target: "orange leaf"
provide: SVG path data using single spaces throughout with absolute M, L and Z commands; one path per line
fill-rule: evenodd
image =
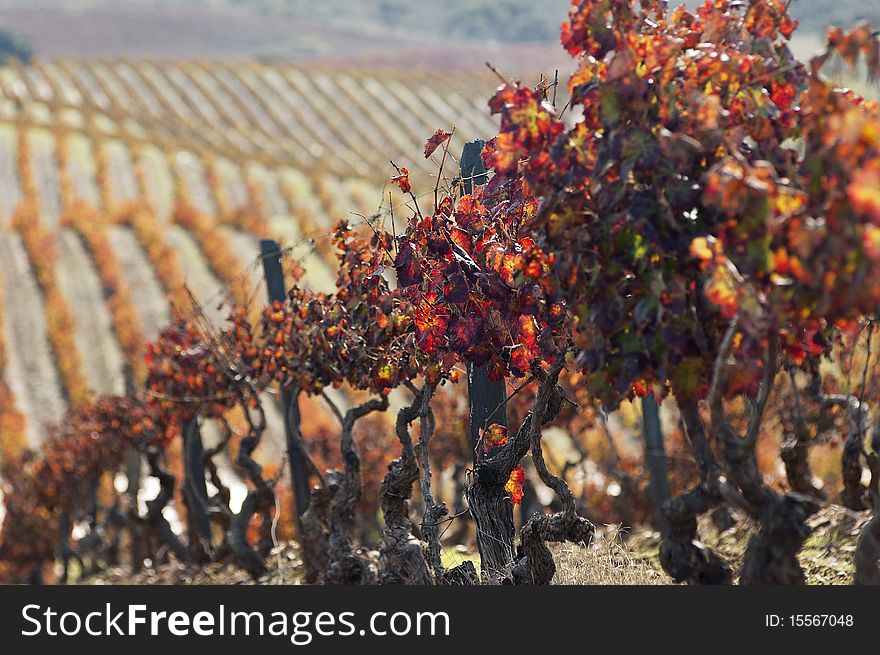
M 483 452 L 488 452 L 497 447 L 504 446 L 508 440 L 508 428 L 501 424 L 493 423 L 484 430 L 482 435 L 483 447 Z
M 391 182 L 398 184 L 400 190 L 404 193 L 410 193 L 412 189 L 409 179 L 409 172 L 407 168 L 401 166 L 400 171 L 400 175 L 391 178 Z
M 520 504 L 523 496 L 523 487 L 525 480 L 525 473 L 523 467 L 516 467 L 511 473 L 509 478 L 505 486 L 505 492 L 509 494 L 514 505 Z

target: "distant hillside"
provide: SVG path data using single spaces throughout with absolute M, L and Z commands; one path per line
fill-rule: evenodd
M 412 46 L 415 42 L 430 46 L 452 42 L 545 43 L 555 41 L 569 3 L 565 0 L 445 0 L 441 2 L 329 0 L 190 0 L 183 2 L 168 0 L 0 0 L 0 26 L 22 31 L 56 54 L 79 54 L 74 47 L 81 46 L 88 57 L 101 42 L 89 28 L 103 30 L 113 54 L 115 45 L 131 40 L 134 48 L 147 38 L 156 52 L 137 51 L 129 54 L 162 54 L 165 48 L 173 47 L 173 54 L 187 56 L 200 53 L 185 50 L 184 37 L 189 36 L 192 49 L 212 38 L 218 46 L 225 44 L 235 57 L 245 47 L 251 54 L 294 56 L 301 54 L 330 54 L 336 50 L 370 52 Z M 67 52 L 58 50 L 58 40 L 69 45 Z M 134 23 L 140 30 L 128 29 Z M 205 56 L 217 56 L 215 50 Z
M 324 0 L 318 3 L 311 0 L 220 0 L 220 4 L 252 9 L 282 15 L 371 26 L 375 29 L 386 29 L 390 26 L 409 32 L 413 31 L 466 39 L 491 39 L 514 42 L 530 42 L 555 40 L 570 4 L 569 0 L 452 0 L 440 2 L 414 2 L 410 0 L 385 0 L 364 2 L 357 0 Z M 876 0 L 792 0 L 791 13 L 799 20 L 804 31 L 823 33 L 830 24 L 849 25 L 861 19 L 868 19 L 880 26 L 880 3 Z M 700 5 L 701 0 L 684 0 L 692 7 Z M 670 6 L 676 6 L 679 0 L 670 0 Z
M 791 9 L 791 13 L 800 23 L 800 29 L 807 32 L 813 32 L 824 33 L 829 25 L 849 26 L 862 19 L 869 19 L 876 27 L 880 27 L 880 3 L 876 0 L 794 0 Z
M 435 1 L 385 0 L 175 0 L 0 0 L 0 29 L 8 29 L 29 39 L 38 55 L 67 57 L 130 56 L 288 59 L 392 56 L 404 61 L 410 58 L 424 61 L 426 54 L 445 66 L 451 57 L 501 62 L 518 48 L 548 45 L 559 57 L 558 32 L 569 5 L 569 0 L 452 0 Z M 814 40 L 832 24 L 848 25 L 865 17 L 880 25 L 880 2 L 876 0 L 793 0 L 792 13 L 801 21 L 800 39 Z M 544 57 L 537 67 L 532 51 L 525 51 L 530 70 L 558 64 Z M 693 8 L 700 0 L 686 0 Z
M 514 1 L 515 11 L 491 9 L 481 3 L 411 3 L 413 8 L 396 10 L 397 3 L 362 3 L 334 0 L 328 2 L 260 4 L 259 0 L 189 0 L 185 3 L 162 0 L 0 0 L 0 27 L 27 37 L 39 57 L 112 57 L 210 58 L 279 60 L 377 58 L 403 64 L 424 62 L 433 67 L 481 66 L 488 59 L 509 71 L 518 68 L 513 60 L 524 62 L 529 71 L 551 69 L 566 59 L 555 36 L 565 14 L 565 0 Z M 535 51 L 536 47 L 552 54 L 552 59 Z
M 414 2 L 410 0 L 384 0 L 369 2 L 353 0 L 334 0 L 318 2 L 311 0 L 222 0 L 225 4 L 293 17 L 309 18 L 369 27 L 374 30 L 412 33 L 418 32 L 442 38 L 471 39 L 490 39 L 507 42 L 542 42 L 556 39 L 569 4 L 568 0 L 456 0 L 445 0 L 441 2 Z

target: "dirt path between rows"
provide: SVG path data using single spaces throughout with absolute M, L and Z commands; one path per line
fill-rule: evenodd
M 40 212 L 40 218 L 45 228 L 52 229 L 57 229 L 62 209 L 54 139 L 51 133 L 42 129 L 34 129 L 29 134 L 29 143 L 31 162 L 38 199 Z
M 74 338 L 81 356 L 87 385 L 95 392 L 102 394 L 121 394 L 125 392 L 124 373 L 124 360 L 113 329 L 112 318 L 106 305 L 103 287 L 89 255 L 78 235 L 70 229 L 65 229 L 57 233 L 58 257 L 56 272 L 59 285 L 71 309 L 75 323 Z
M 66 409 L 61 383 L 48 340 L 46 321 L 41 295 L 18 234 L 0 233 L 0 277 L 4 286 L 5 306 L 4 326 L 7 357 L 6 377 L 15 397 L 18 409 L 26 416 L 29 441 L 34 446 L 39 445 L 45 437 L 44 424 L 61 421 Z
M 5 229 L 9 227 L 11 221 L 11 217 L 21 198 L 20 182 L 18 177 L 17 150 L 17 137 L 15 129 L 7 125 L 1 125 L 0 130 L 0 229 Z
M 165 231 L 165 236 L 169 245 L 175 249 L 185 278 L 185 282 L 192 293 L 201 304 L 206 317 L 215 325 L 221 325 L 228 313 L 228 294 L 224 291 L 221 283 L 212 273 L 202 254 L 198 244 L 191 235 L 178 225 L 169 225 Z M 226 302 L 222 308 L 217 306 L 222 302 Z
M 122 274 L 134 305 L 138 312 L 141 322 L 141 327 L 145 337 L 149 340 L 153 340 L 170 319 L 169 305 L 163 290 L 147 257 L 133 232 L 128 228 L 116 226 L 108 228 L 108 237 L 115 251 L 121 266 Z

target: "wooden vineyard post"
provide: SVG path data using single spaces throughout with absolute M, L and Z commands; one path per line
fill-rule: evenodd
M 292 406 L 299 400 L 288 391 L 281 389 L 281 403 L 285 426 L 285 434 L 291 478 L 291 484 L 294 500 L 294 519 L 298 536 L 302 536 L 302 514 L 309 508 L 310 496 L 309 473 L 299 440 L 294 437 L 291 422 L 291 411 L 298 409 Z M 261 254 L 269 302 L 286 300 L 286 293 L 281 258 L 281 249 L 279 243 L 270 239 L 261 239 L 260 244 Z
M 668 469 L 658 405 L 653 396 L 649 395 L 642 398 L 643 422 L 643 434 L 644 438 L 646 462 L 649 474 L 649 482 L 652 499 L 654 505 L 655 525 L 662 535 L 667 534 L 668 524 L 663 509 L 664 504 L 670 499 L 671 495 L 668 477 Z

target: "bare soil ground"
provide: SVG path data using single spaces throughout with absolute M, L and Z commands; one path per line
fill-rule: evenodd
M 5 311 L 4 322 L 6 350 L 8 356 L 7 375 L 19 409 L 24 413 L 27 421 L 29 441 L 34 445 L 40 444 L 44 436 L 43 424 L 58 422 L 66 410 L 66 405 L 47 335 L 46 319 L 38 287 L 19 236 L 12 233 L 0 234 L 0 280 L 4 285 Z
M 154 339 L 161 328 L 168 324 L 170 317 L 169 305 L 161 286 L 147 257 L 130 228 L 116 226 L 108 229 L 108 237 L 119 256 L 123 276 L 134 305 L 138 310 L 144 335 L 148 339 Z
M 1 125 L 0 130 L 0 186 L 4 191 L 0 196 L 0 228 L 5 229 L 9 227 L 11 217 L 20 200 L 21 196 L 17 165 L 17 136 L 14 128 L 8 125 Z
M 78 235 L 69 228 L 57 232 L 58 258 L 56 273 L 60 287 L 72 312 L 75 323 L 74 338 L 82 360 L 86 382 L 93 391 L 104 394 L 122 394 L 125 389 L 123 372 L 124 360 L 114 332 L 112 319 L 106 304 L 103 286 L 89 254 Z
M 175 249 L 186 280 L 186 284 L 197 300 L 202 304 L 202 308 L 207 318 L 215 324 L 219 325 L 224 321 L 228 312 L 228 305 L 224 308 L 219 306 L 221 302 L 227 303 L 228 299 L 221 283 L 211 271 L 198 245 L 193 236 L 179 226 L 172 225 L 167 228 L 165 233 L 169 244 Z
M 59 183 L 54 138 L 52 134 L 46 130 L 40 129 L 34 129 L 28 134 L 29 142 L 31 163 L 40 211 L 40 218 L 44 227 L 54 230 L 58 228 L 59 219 L 61 214 L 61 200 L 59 190 Z

